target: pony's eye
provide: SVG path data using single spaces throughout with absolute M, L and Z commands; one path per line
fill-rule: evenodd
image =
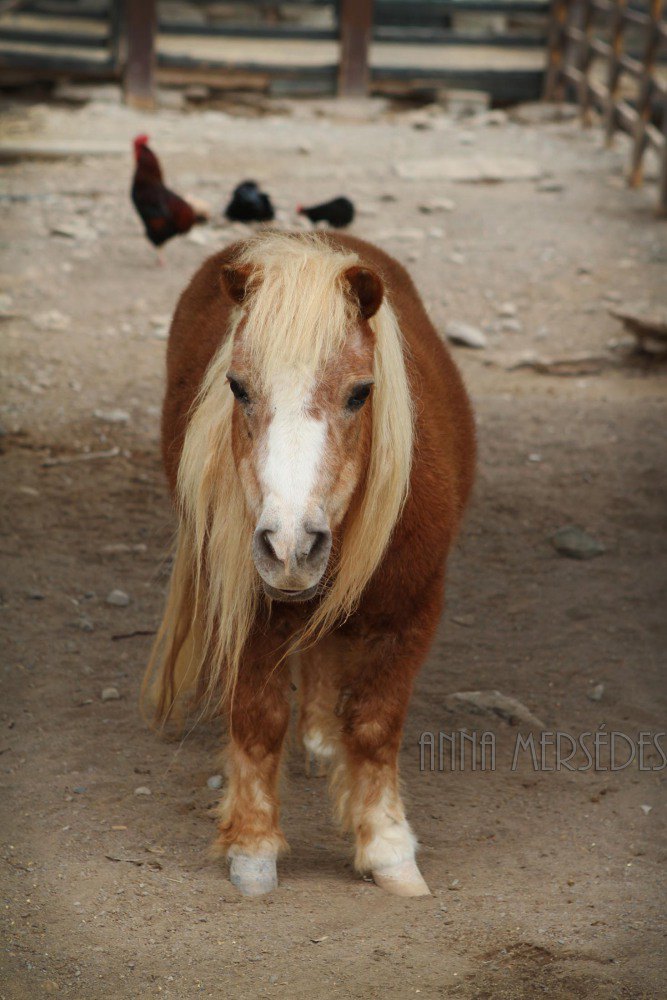
M 243 403 L 249 403 L 249 396 L 243 385 L 234 378 L 228 377 L 229 386 L 236 399 Z
M 372 383 L 364 383 L 359 385 L 353 390 L 348 399 L 346 405 L 347 409 L 354 411 L 361 409 L 371 393 Z

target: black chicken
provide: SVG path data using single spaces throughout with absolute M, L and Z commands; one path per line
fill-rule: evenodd
M 263 222 L 273 220 L 275 215 L 272 203 L 268 195 L 260 189 L 255 181 L 248 180 L 239 184 L 235 189 L 231 199 L 225 210 L 225 215 L 229 220 L 244 222 Z
M 323 221 L 336 228 L 342 228 L 348 225 L 353 221 L 355 213 L 354 205 L 350 199 L 342 196 L 324 203 L 310 207 L 297 206 L 297 212 L 309 218 L 312 223 Z

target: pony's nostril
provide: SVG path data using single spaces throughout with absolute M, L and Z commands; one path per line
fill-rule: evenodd
M 326 531 L 310 531 L 309 533 L 312 538 L 311 546 L 306 558 L 309 563 L 315 561 L 325 554 L 330 542 L 331 534 L 328 530 Z
M 261 535 L 262 546 L 263 546 L 266 556 L 272 560 L 279 561 L 271 539 L 271 532 L 267 530 L 264 530 Z

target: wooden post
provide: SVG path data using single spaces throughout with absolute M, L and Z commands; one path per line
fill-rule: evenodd
M 126 103 L 135 108 L 149 110 L 155 107 L 155 81 L 157 18 L 157 0 L 125 0 L 125 23 L 127 42 L 127 58 L 124 77 L 124 90 Z
M 661 217 L 667 217 L 667 93 L 663 102 L 663 118 L 662 122 L 663 140 L 662 148 L 660 151 L 660 158 L 661 166 L 659 184 L 659 203 L 658 212 Z
M 650 9 L 650 23 L 648 27 L 644 56 L 644 68 L 637 103 L 637 119 L 634 132 L 631 166 L 628 182 L 631 187 L 638 187 L 642 182 L 642 170 L 643 158 L 646 146 L 646 127 L 651 118 L 651 103 L 653 96 L 654 86 L 653 73 L 661 39 L 660 26 L 663 10 L 663 0 L 651 0 Z
M 373 20 L 373 0 L 340 0 L 340 56 L 338 86 L 339 96 L 363 96 L 367 94 L 369 81 L 369 48 L 372 36 Z
M 564 94 L 563 83 L 561 73 L 567 42 L 565 31 L 568 23 L 570 12 L 570 5 L 568 0 L 552 0 L 549 24 L 547 51 L 547 70 L 545 76 L 544 99 L 548 101 L 562 101 Z
M 624 41 L 623 34 L 625 23 L 624 17 L 627 4 L 627 0 L 616 0 L 611 36 L 611 45 L 612 51 L 609 63 L 607 85 L 608 93 L 605 111 L 605 126 L 606 144 L 610 147 L 617 125 L 617 110 L 616 106 L 621 74 L 621 59 Z
M 593 30 L 593 21 L 595 12 L 592 0 L 585 0 L 583 7 L 581 24 L 582 38 L 579 53 L 579 68 L 582 74 L 578 92 L 582 125 L 589 128 L 592 124 L 591 107 L 591 100 L 592 96 L 589 84 L 589 76 L 593 55 L 591 41 Z

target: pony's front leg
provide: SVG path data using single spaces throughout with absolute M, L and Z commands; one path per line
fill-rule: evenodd
M 289 673 L 284 663 L 275 669 L 275 658 L 257 656 L 251 658 L 241 666 L 230 714 L 230 736 L 226 754 L 227 785 L 220 809 L 219 833 L 216 849 L 230 859 L 230 880 L 244 895 L 255 896 L 269 892 L 277 886 L 277 856 L 287 845 L 279 824 L 278 782 L 282 747 L 289 720 L 289 704 L 288 697 Z
M 375 650 L 366 641 L 356 649 L 353 658 L 359 665 L 359 673 L 342 689 L 338 713 L 342 721 L 341 750 L 333 780 L 333 790 L 337 800 L 338 812 L 344 828 L 353 833 L 356 841 L 355 866 L 360 872 L 370 872 L 378 886 L 395 895 L 408 896 L 429 895 L 429 889 L 415 861 L 416 838 L 407 820 L 399 789 L 398 756 L 404 720 L 411 692 L 413 671 L 409 655 L 402 661 L 394 636 L 377 643 Z

